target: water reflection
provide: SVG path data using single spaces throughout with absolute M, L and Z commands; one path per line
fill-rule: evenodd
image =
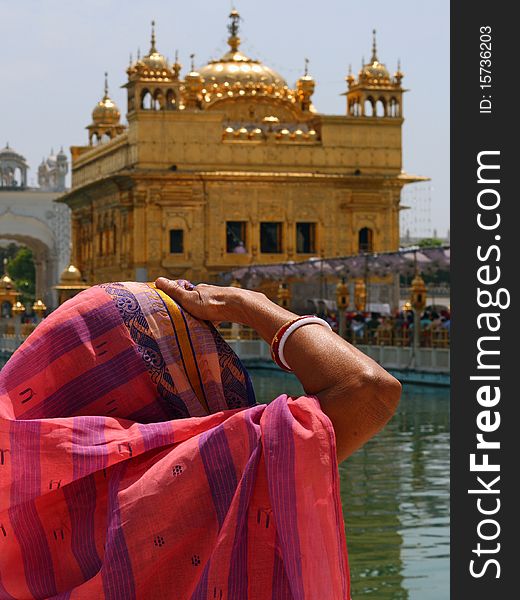
M 397 414 L 382 432 L 340 466 L 341 494 L 346 527 L 352 582 L 352 599 L 364 597 L 379 600 L 437 600 L 449 597 L 449 393 L 448 389 L 423 386 L 405 386 L 401 403 Z M 252 374 L 258 401 L 269 401 L 282 392 L 294 395 L 301 393 L 301 387 L 293 377 L 267 371 L 257 371 Z

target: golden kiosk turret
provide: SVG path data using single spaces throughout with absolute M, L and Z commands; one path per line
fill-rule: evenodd
M 91 287 L 83 282 L 81 272 L 72 263 L 62 272 L 59 284 L 55 288 L 58 293 L 58 300 L 60 305 L 76 295 L 80 292 Z

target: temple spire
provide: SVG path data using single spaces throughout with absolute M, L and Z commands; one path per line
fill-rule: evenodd
M 371 59 L 372 63 L 377 62 L 378 62 L 377 54 L 376 35 L 376 31 L 377 30 L 373 29 L 373 38 L 372 51 L 372 55 Z
M 234 37 L 238 36 L 240 16 L 237 10 L 234 8 L 230 11 L 229 17 L 230 21 L 228 25 L 228 29 L 230 36 Z
M 230 20 L 228 26 L 228 31 L 230 35 L 228 39 L 228 43 L 232 51 L 237 52 L 240 42 L 240 38 L 238 37 L 239 29 L 240 16 L 237 10 L 233 8 L 228 16 Z
M 156 53 L 157 51 L 156 47 L 155 26 L 155 20 L 152 20 L 151 25 L 151 43 L 150 54 Z

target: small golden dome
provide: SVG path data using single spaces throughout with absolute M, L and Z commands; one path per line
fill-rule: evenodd
M 385 65 L 379 62 L 377 55 L 376 38 L 376 30 L 373 30 L 373 38 L 372 55 L 370 63 L 364 64 L 359 72 L 358 83 L 372 85 L 389 85 L 392 83 L 390 75 Z
M 155 21 L 152 21 L 151 44 L 150 49 L 148 54 L 141 58 L 138 57 L 137 61 L 129 66 L 127 73 L 131 77 L 136 75 L 139 78 L 155 80 L 167 80 L 177 78 L 181 66 L 177 62 L 173 69 L 164 55 L 158 52 L 156 47 L 155 26 Z
M 60 283 L 82 283 L 82 275 L 79 269 L 72 264 L 70 264 L 67 268 L 63 270 L 60 279 Z
M 6 274 L 4 274 L 2 278 L 0 280 L 0 289 L 6 290 L 10 290 L 14 287 L 12 279 Z
M 153 71 L 161 71 L 170 70 L 170 67 L 165 57 L 161 54 L 157 52 L 152 52 L 141 59 L 140 63 L 149 69 Z
M 370 64 L 364 65 L 359 74 L 359 80 L 369 83 L 371 82 L 376 83 L 390 83 L 390 75 L 385 65 L 375 60 Z
M 103 97 L 96 105 L 92 113 L 92 119 L 94 124 L 98 125 L 103 124 L 119 124 L 121 114 L 117 106 L 108 94 L 108 90 L 107 73 L 105 73 L 105 88 Z

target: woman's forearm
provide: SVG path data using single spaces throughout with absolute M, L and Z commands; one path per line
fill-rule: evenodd
M 323 411 L 332 421 L 336 433 L 338 459 L 342 460 L 359 448 L 385 425 L 396 409 L 401 391 L 400 383 L 371 359 L 339 336 L 319 324 L 309 324 L 298 329 L 288 338 L 284 352 L 286 360 L 300 381 L 306 393 L 318 396 Z M 242 320 L 257 331 L 266 342 L 270 343 L 277 330 L 285 323 L 297 316 L 267 299 L 264 295 L 253 292 L 244 298 Z

